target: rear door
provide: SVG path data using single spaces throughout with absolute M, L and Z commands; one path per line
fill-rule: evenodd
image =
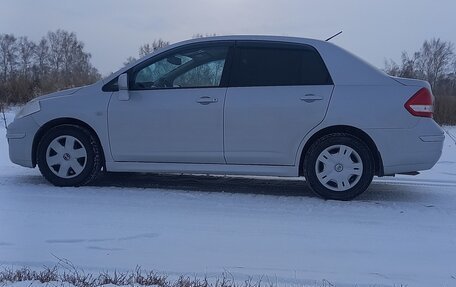
M 225 158 L 228 164 L 294 165 L 297 151 L 304 136 L 313 128 L 323 120 L 333 88 L 333 83 L 324 63 L 319 54 L 312 46 L 273 42 L 249 41 L 239 41 L 236 45 L 235 59 L 225 103 L 224 130 Z

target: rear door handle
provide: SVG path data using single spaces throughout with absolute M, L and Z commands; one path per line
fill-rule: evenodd
M 323 98 L 324 97 L 313 94 L 306 94 L 306 95 L 300 98 L 300 100 L 308 103 L 311 103 L 315 101 L 323 100 Z
M 202 96 L 204 97 L 200 97 L 196 102 L 201 104 L 203 105 L 207 105 L 213 103 L 217 103 L 219 99 L 206 96 Z

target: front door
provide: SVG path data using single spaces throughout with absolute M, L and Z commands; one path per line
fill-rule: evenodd
M 108 107 L 108 120 L 111 151 L 114 161 L 170 163 L 225 163 L 223 152 L 223 108 L 226 91 L 223 82 L 223 75 L 229 48 L 227 43 L 217 45 L 184 47 L 170 52 L 165 52 L 133 68 L 128 72 L 129 80 L 129 100 L 119 97 L 119 92 L 114 92 Z

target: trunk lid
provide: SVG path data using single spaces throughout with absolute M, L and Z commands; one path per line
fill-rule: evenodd
M 427 81 L 415 79 L 405 78 L 390 76 L 393 79 L 401 84 L 408 86 L 416 86 L 426 88 L 430 91 L 431 91 L 431 87 L 429 83 Z

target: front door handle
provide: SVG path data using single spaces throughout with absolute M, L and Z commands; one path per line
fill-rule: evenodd
M 300 98 L 300 100 L 308 103 L 311 103 L 315 101 L 323 100 L 323 98 L 324 97 L 313 94 L 306 94 L 305 96 Z
M 213 103 L 217 103 L 219 99 L 206 96 L 202 96 L 204 97 L 200 97 L 196 102 L 201 104 L 203 105 L 207 105 Z

